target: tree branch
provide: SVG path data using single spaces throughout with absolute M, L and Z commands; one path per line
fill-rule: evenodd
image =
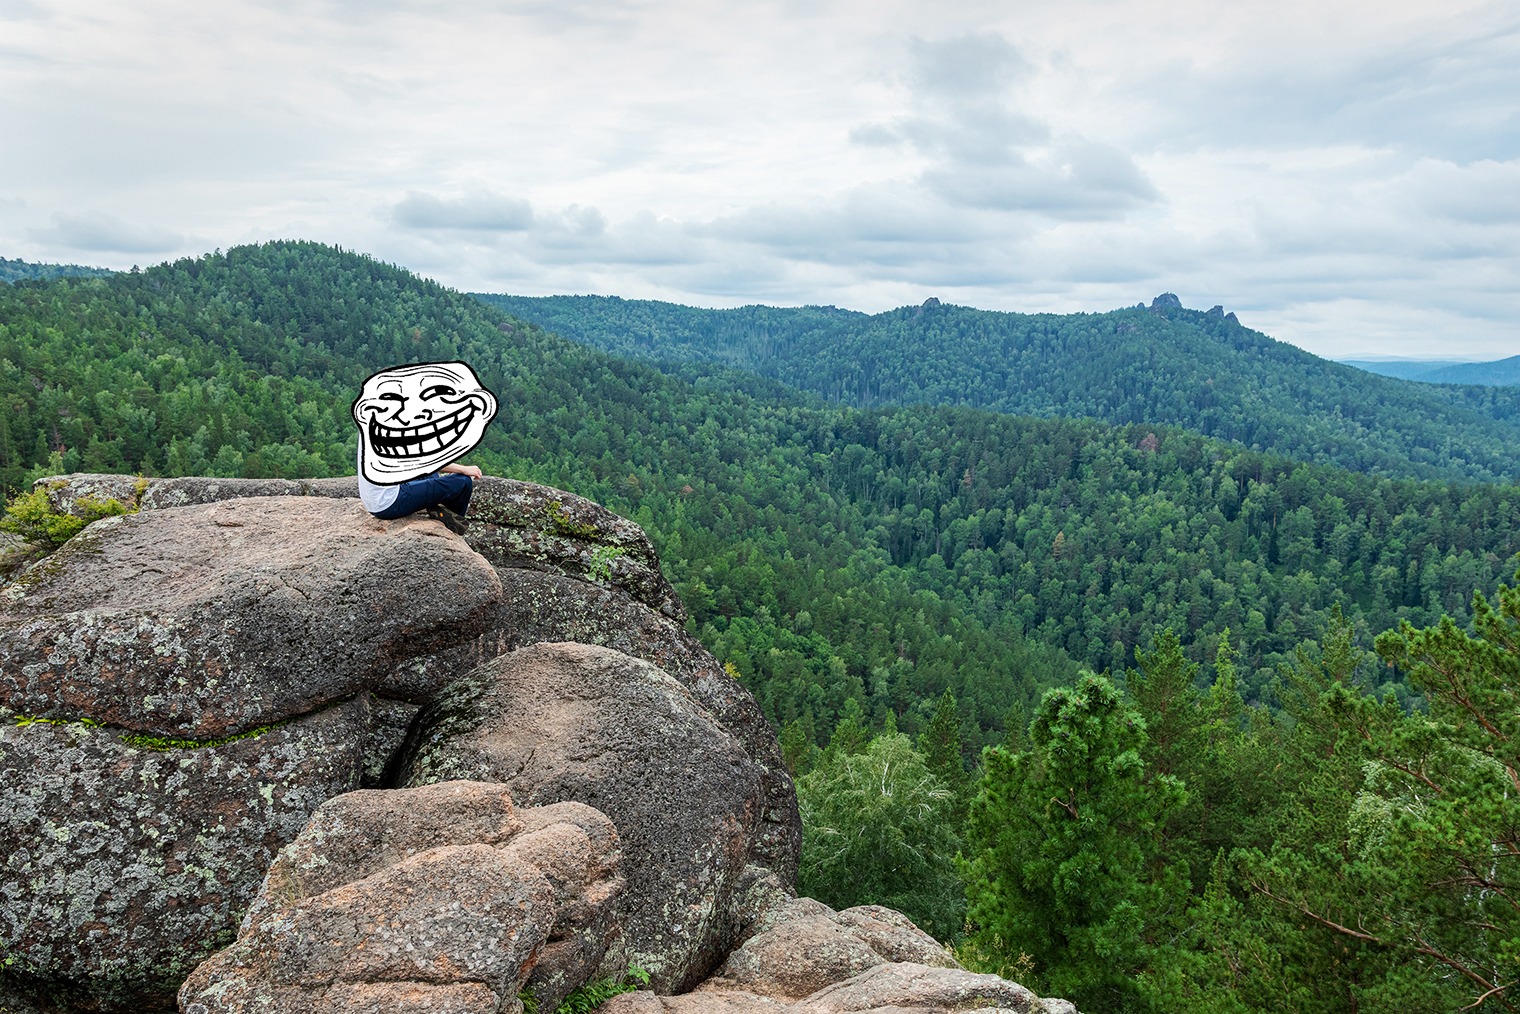
M 1297 911 L 1312 920 L 1343 935 L 1391 949 L 1408 949 L 1418 954 L 1428 956 L 1446 965 L 1486 990 L 1479 999 L 1479 1003 L 1496 993 L 1501 993 L 1514 984 L 1496 986 L 1458 961 L 1428 946 L 1418 933 L 1413 934 L 1419 946 L 1410 948 L 1407 944 L 1393 943 L 1370 934 L 1358 931 L 1318 915 L 1301 903 L 1291 902 L 1275 896 L 1264 884 L 1253 882 L 1252 886 L 1274 902 Z M 1516 1006 L 1501 994 L 1500 999 L 1508 1009 L 1514 1010 Z

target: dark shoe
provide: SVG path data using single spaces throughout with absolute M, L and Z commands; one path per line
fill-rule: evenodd
M 439 521 L 454 534 L 463 536 L 467 533 L 468 527 L 467 522 L 461 517 L 448 510 L 435 506 L 427 509 L 427 517 Z

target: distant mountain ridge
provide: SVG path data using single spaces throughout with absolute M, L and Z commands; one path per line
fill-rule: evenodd
M 30 279 L 39 280 L 47 280 L 66 277 L 107 277 L 118 273 L 112 269 L 69 264 L 39 263 L 29 262 L 19 259 L 0 258 L 0 281 L 11 282 Z
M 527 297 L 475 294 L 481 301 L 597 349 L 659 361 L 706 361 L 748 370 L 841 404 L 862 407 L 925 404 L 977 407 L 1017 415 L 1094 418 L 1117 424 L 1175 425 L 1254 448 L 1375 474 L 1489 481 L 1520 476 L 1520 389 L 1475 386 L 1439 387 L 1384 377 L 1326 360 L 1239 324 L 1220 311 L 1189 310 L 1170 299 L 1104 313 L 1026 314 L 979 310 L 931 301 L 873 315 L 826 306 L 702 309 L 661 302 L 598 296 Z
M 1453 384 L 1473 384 L 1489 386 L 1520 385 L 1520 355 L 1500 360 L 1481 362 L 1399 360 L 1385 361 L 1357 360 L 1338 360 L 1343 364 L 1377 374 L 1428 383 Z

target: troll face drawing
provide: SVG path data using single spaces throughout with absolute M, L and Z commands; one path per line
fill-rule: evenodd
M 360 431 L 360 465 L 365 478 L 376 485 L 393 485 L 428 474 L 462 457 L 479 443 L 499 407 L 496 398 L 483 385 L 470 366 L 462 361 L 402 365 L 376 372 L 365 381 L 351 411 Z

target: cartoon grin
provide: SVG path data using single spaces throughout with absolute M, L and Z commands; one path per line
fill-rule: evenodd
M 369 427 L 370 445 L 378 456 L 388 458 L 409 458 L 433 454 L 458 441 L 476 414 L 475 401 L 468 401 L 459 409 L 450 415 L 410 428 L 391 428 L 380 425 L 375 417 L 371 416 Z

